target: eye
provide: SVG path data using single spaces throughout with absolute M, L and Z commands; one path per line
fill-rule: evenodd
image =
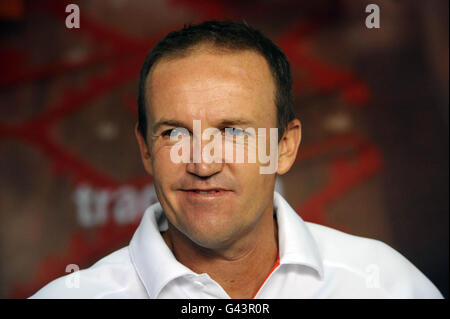
M 173 129 L 169 129 L 162 132 L 161 135 L 163 137 L 168 137 L 172 136 L 177 137 L 180 135 L 189 135 L 189 131 L 187 129 L 183 128 L 171 128 Z
M 231 136 L 237 136 L 248 135 L 248 133 L 246 131 L 239 128 L 232 128 L 229 127 L 225 128 L 225 134 Z

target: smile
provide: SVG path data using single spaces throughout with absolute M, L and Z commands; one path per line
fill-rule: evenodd
M 194 192 L 201 194 L 207 194 L 216 193 L 219 191 L 217 190 L 206 191 L 194 190 Z
M 188 195 L 194 196 L 197 197 L 216 197 L 225 195 L 231 193 L 231 191 L 223 189 L 188 189 L 186 190 L 181 190 Z

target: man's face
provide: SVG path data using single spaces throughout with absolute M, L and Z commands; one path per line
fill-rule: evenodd
M 171 224 L 191 240 L 202 247 L 215 249 L 227 246 L 251 231 L 258 223 L 263 213 L 272 214 L 272 203 L 275 175 L 260 174 L 260 163 L 225 163 L 225 159 L 220 163 L 173 163 L 170 153 L 174 143 L 170 141 L 170 130 L 181 126 L 192 132 L 194 120 L 201 120 L 202 131 L 212 127 L 222 131 L 226 128 L 266 128 L 266 139 L 269 140 L 269 129 L 276 127 L 276 107 L 274 102 L 275 86 L 268 64 L 262 56 L 252 51 L 220 52 L 197 50 L 187 56 L 158 62 L 147 77 L 148 134 L 151 168 L 148 169 L 153 176 L 155 188 L 161 204 Z M 210 141 L 202 140 L 202 148 Z M 201 192 L 216 190 L 212 193 Z

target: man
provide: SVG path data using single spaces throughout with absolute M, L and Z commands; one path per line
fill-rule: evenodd
M 114 252 L 89 268 L 53 281 L 33 296 L 37 298 L 353 298 L 442 298 L 441 294 L 423 274 L 395 250 L 378 241 L 353 236 L 322 226 L 304 222 L 281 196 L 274 191 L 276 174 L 285 174 L 294 163 L 301 138 L 301 125 L 293 113 L 292 80 L 288 61 L 279 48 L 259 32 L 245 24 L 229 22 L 212 21 L 186 27 L 169 34 L 154 47 L 147 57 L 142 68 L 139 90 L 139 122 L 135 131 L 145 170 L 152 175 L 159 203 L 148 208 L 129 246 Z M 235 157 L 225 159 L 225 146 L 213 154 L 204 151 L 211 141 L 212 136 L 217 142 L 243 149 L 248 161 L 238 162 Z M 276 160 L 275 172 L 261 173 L 266 163 L 259 155 L 255 162 L 248 160 L 251 152 L 264 153 L 276 137 L 275 150 L 269 147 L 271 158 Z M 220 136 L 203 134 L 207 128 L 213 128 Z M 77 279 L 78 289 L 66 282 Z M 174 160 L 181 151 L 185 161 Z M 279 128 L 276 135 L 259 132 L 274 132 L 270 128 Z M 237 142 L 240 135 L 246 137 Z

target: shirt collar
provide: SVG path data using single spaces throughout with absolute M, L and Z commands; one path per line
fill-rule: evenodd
M 287 264 L 294 264 L 306 266 L 314 269 L 322 279 L 323 276 L 323 265 L 321 256 L 317 244 L 308 228 L 306 224 L 298 214 L 293 209 L 279 193 L 275 192 L 274 195 L 274 211 L 277 217 L 279 245 L 280 265 Z
M 197 275 L 191 270 L 176 260 L 174 255 L 165 242 L 160 232 L 168 229 L 167 219 L 159 202 L 155 203 L 146 210 L 138 227 L 129 245 L 131 258 L 136 270 L 144 285 L 151 299 L 156 298 L 160 292 L 168 283 L 176 278 L 188 275 Z
M 199 276 L 178 261 L 166 244 L 160 232 L 168 229 L 167 220 L 160 204 L 156 202 L 145 211 L 140 224 L 134 234 L 129 246 L 131 258 L 137 272 L 151 298 L 155 298 L 168 283 L 176 278 L 188 275 Z M 274 192 L 274 211 L 277 217 L 278 229 L 280 264 L 296 264 L 310 267 L 316 270 L 321 278 L 323 274 L 323 266 L 317 245 L 305 223 L 284 199 L 281 195 Z

